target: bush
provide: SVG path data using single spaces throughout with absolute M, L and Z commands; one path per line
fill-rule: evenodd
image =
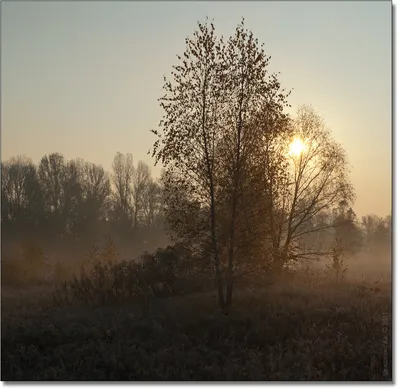
M 336 239 L 333 245 L 332 250 L 332 256 L 331 263 L 326 265 L 327 268 L 331 273 L 334 277 L 336 284 L 343 280 L 348 269 L 348 267 L 344 259 L 345 251 L 344 247 L 340 241 Z
M 154 254 L 146 253 L 141 256 L 138 261 L 125 261 L 117 263 L 104 256 L 93 255 L 93 252 L 99 253 L 100 249 L 92 250 L 90 255 L 93 261 L 100 257 L 103 259 L 87 267 L 81 267 L 80 275 L 75 275 L 72 280 L 63 282 L 57 289 L 55 293 L 55 299 L 58 303 L 65 302 L 81 302 L 93 304 L 102 304 L 117 300 L 125 300 L 140 296 L 148 298 L 149 296 L 162 297 L 187 293 L 201 289 L 201 283 L 199 277 L 195 277 L 189 258 L 183 251 L 176 247 L 169 246 L 164 249 L 158 249 Z M 104 254 L 112 245 L 109 240 L 102 254 Z

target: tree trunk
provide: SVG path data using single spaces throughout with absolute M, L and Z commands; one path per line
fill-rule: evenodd
M 239 175 L 240 173 L 241 139 L 241 135 L 243 127 L 243 119 L 242 115 L 244 110 L 243 106 L 244 96 L 243 92 L 244 84 L 244 79 L 242 79 L 240 101 L 239 106 L 237 130 L 237 141 L 235 153 L 235 160 L 233 182 L 233 188 L 232 209 L 230 229 L 228 260 L 227 289 L 225 313 L 226 315 L 228 313 L 232 303 L 233 285 L 233 266 L 234 254 L 235 232 L 236 212 L 238 192 L 238 188 L 240 179 Z
M 223 289 L 223 282 L 221 274 L 220 263 L 216 234 L 215 215 L 215 207 L 214 200 L 212 197 L 211 214 L 210 212 L 211 220 L 212 246 L 213 251 L 214 263 L 216 275 L 216 281 L 219 299 L 220 308 L 224 310 L 225 304 Z
M 228 275 L 227 284 L 226 299 L 226 303 L 224 308 L 224 312 L 226 316 L 228 314 L 232 304 L 233 288 L 233 279 L 232 272 L 228 269 L 229 274 Z
M 234 253 L 235 231 L 236 214 L 237 186 L 238 185 L 237 172 L 236 174 L 234 188 L 232 207 L 232 212 L 230 230 L 230 236 L 228 258 L 227 286 L 226 299 L 225 314 L 227 314 L 230 308 L 232 303 L 233 287 L 233 267 Z
M 219 299 L 219 304 L 221 309 L 224 309 L 225 305 L 225 302 L 223 290 L 223 282 L 221 274 L 220 263 L 220 259 L 218 249 L 216 230 L 215 209 L 215 199 L 213 179 L 211 178 L 210 190 L 211 204 L 210 210 L 211 228 L 212 250 L 213 251 L 214 263 L 216 275 L 216 281 Z M 211 172 L 210 170 L 210 178 L 211 176 Z
M 226 303 L 224 297 L 223 284 L 221 275 L 220 271 L 219 266 L 216 266 L 216 277 L 218 293 L 219 301 L 219 305 L 221 310 L 224 310 L 226 305 Z

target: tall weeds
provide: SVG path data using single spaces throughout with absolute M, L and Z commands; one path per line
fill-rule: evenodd
M 54 298 L 57 303 L 65 303 L 80 302 L 92 304 L 105 304 L 116 300 L 121 301 L 141 296 L 145 297 L 154 296 L 158 297 L 175 295 L 187 292 L 188 286 L 193 290 L 195 284 L 187 281 L 192 275 L 186 259 L 174 248 L 170 246 L 165 249 L 158 249 L 154 254 L 146 253 L 140 257 L 139 261 L 125 261 L 119 262 L 114 243 L 110 238 L 103 248 L 93 246 L 89 252 L 89 262 L 87 266 L 82 266 L 78 275 L 74 275 L 71 280 L 63 282 L 55 291 Z

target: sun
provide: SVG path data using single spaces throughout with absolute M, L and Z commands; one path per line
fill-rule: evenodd
M 295 156 L 300 156 L 305 150 L 305 144 L 299 137 L 295 137 L 289 146 L 289 154 Z

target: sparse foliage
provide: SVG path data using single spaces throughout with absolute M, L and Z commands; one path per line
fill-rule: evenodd
M 227 42 L 216 38 L 214 24 L 198 24 L 198 29 L 192 39 L 186 39 L 186 50 L 183 57 L 178 56 L 180 64 L 173 67 L 173 82 L 165 80 L 165 96 L 160 99 L 165 115 L 160 124 L 160 131 L 153 131 L 158 137 L 151 154 L 167 168 L 164 178 L 167 208 L 167 220 L 179 240 L 197 244 L 213 262 L 221 308 L 228 310 L 231 304 L 235 268 L 241 268 L 237 253 L 240 245 L 245 246 L 246 236 L 241 243 L 239 237 L 244 237 L 244 227 L 238 235 L 239 211 L 241 196 L 244 188 L 245 174 L 249 172 L 245 162 L 252 160 L 251 152 L 259 135 L 251 125 L 255 115 L 268 105 L 271 115 L 279 113 L 285 104 L 283 94 L 278 94 L 280 86 L 275 76 L 266 79 L 268 59 L 250 30 L 246 30 L 243 21 Z M 222 260 L 223 250 L 227 251 L 226 261 Z
M 332 226 L 332 223 L 321 223 L 318 219 L 320 215 L 331 212 L 344 201 L 351 203 L 354 198 L 354 192 L 349 179 L 349 171 L 346 153 L 340 144 L 335 141 L 319 116 L 310 107 L 300 107 L 297 116 L 292 122 L 291 136 L 283 139 L 279 153 L 286 157 L 285 171 L 278 180 L 274 178 L 274 173 L 266 180 L 272 183 L 271 187 L 275 186 L 270 195 L 273 203 L 273 211 L 271 215 L 274 221 L 271 240 L 274 247 L 273 252 L 277 253 L 276 261 L 280 262 L 278 268 L 288 262 L 303 259 L 317 258 L 327 253 L 327 247 L 316 247 L 307 243 L 303 236 L 315 234 Z M 300 138 L 304 146 L 299 154 L 290 155 L 289 146 L 294 137 Z M 267 169 L 267 174 L 271 170 Z

